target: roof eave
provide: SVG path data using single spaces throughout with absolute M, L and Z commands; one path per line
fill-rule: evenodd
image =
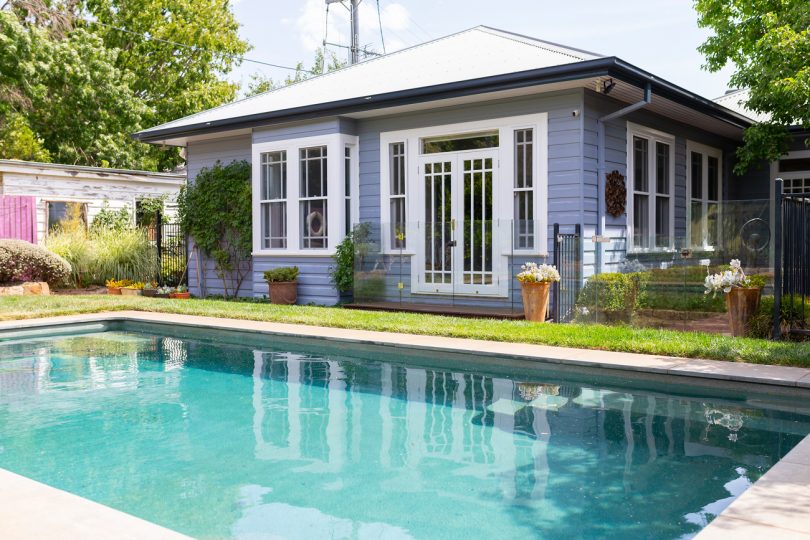
M 221 131 L 256 127 L 270 123 L 306 120 L 326 116 L 334 116 L 369 110 L 405 105 L 431 100 L 438 100 L 497 91 L 610 75 L 643 89 L 648 83 L 652 85 L 653 93 L 697 110 L 721 121 L 743 128 L 753 124 L 752 120 L 623 61 L 616 57 L 605 57 L 591 60 L 481 78 L 386 93 L 277 111 L 266 112 L 202 123 L 139 132 L 132 135 L 135 140 L 146 143 L 160 143 L 168 139 L 207 134 Z

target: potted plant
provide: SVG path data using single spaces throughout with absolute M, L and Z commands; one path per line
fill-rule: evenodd
M 156 281 L 152 281 L 143 286 L 142 296 L 149 297 L 155 297 L 157 294 L 157 289 L 158 289 Z
M 106 281 L 107 291 L 109 295 L 122 295 L 121 289 L 132 284 L 132 280 L 120 280 L 110 279 Z
M 707 275 L 704 285 L 706 289 L 705 294 L 711 294 L 715 295 L 721 291 L 726 294 L 726 303 L 732 335 L 736 337 L 745 336 L 750 319 L 759 307 L 764 280 L 761 276 L 746 276 L 738 259 L 732 259 L 730 263 L 730 269 L 720 273 Z
M 264 278 L 268 282 L 270 301 L 274 304 L 295 304 L 297 300 L 297 279 L 299 272 L 298 267 L 279 267 L 264 272 Z
M 174 291 L 169 293 L 169 297 L 173 299 L 190 299 L 190 293 L 185 285 L 178 285 L 174 290 Z
M 521 272 L 516 276 L 521 285 L 525 320 L 540 322 L 545 321 L 549 303 L 549 292 L 551 283 L 560 280 L 560 275 L 554 266 L 544 264 L 538 265 L 532 262 L 528 262 L 521 266 Z
M 129 296 L 138 296 L 142 295 L 142 291 L 145 284 L 142 282 L 135 282 L 121 288 L 121 294 Z
M 175 291 L 174 287 L 166 286 L 158 287 L 155 292 L 155 297 L 160 298 L 169 298 L 171 294 Z

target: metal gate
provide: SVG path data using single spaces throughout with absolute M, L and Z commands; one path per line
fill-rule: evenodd
M 554 285 L 553 294 L 553 318 L 555 322 L 569 322 L 574 318 L 576 302 L 581 287 L 582 275 L 582 264 L 580 252 L 581 232 L 579 223 L 575 226 L 574 233 L 561 233 L 559 224 L 555 223 L 553 227 L 554 245 L 553 253 L 554 263 L 560 274 L 560 281 Z
M 163 223 L 162 217 L 159 213 L 153 226 L 148 227 L 148 235 L 153 244 L 156 263 L 156 280 L 160 286 L 170 286 L 175 287 L 179 285 L 188 283 L 187 268 L 188 258 L 187 241 L 179 223 Z
M 773 338 L 780 339 L 784 324 L 786 330 L 791 333 L 810 335 L 810 329 L 806 325 L 810 299 L 810 232 L 810 194 L 783 196 L 783 181 L 777 178 L 775 189 L 774 301 Z

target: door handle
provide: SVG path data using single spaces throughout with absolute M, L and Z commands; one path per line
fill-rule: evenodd
M 457 244 L 456 240 L 452 240 L 447 243 L 447 247 L 456 247 L 457 245 Z

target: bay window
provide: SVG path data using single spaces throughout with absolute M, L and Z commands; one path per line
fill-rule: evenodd
M 688 244 L 692 247 L 704 249 L 712 249 L 720 243 L 721 154 L 720 150 L 688 141 L 687 146 L 688 165 L 687 175 L 689 223 L 688 228 Z
M 671 249 L 674 245 L 673 216 L 674 141 L 671 136 L 629 124 L 629 130 L 628 199 L 628 223 L 631 230 L 632 249 L 644 250 L 659 249 Z

